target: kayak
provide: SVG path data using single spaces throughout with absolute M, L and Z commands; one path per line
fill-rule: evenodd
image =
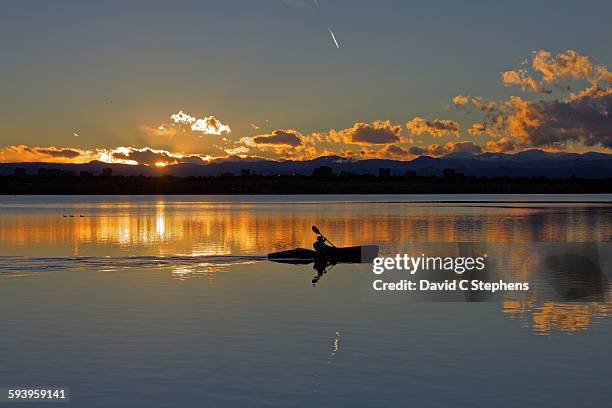
M 379 248 L 377 245 L 365 245 L 339 248 L 330 247 L 323 254 L 316 251 L 304 248 L 297 248 L 268 254 L 268 259 L 282 261 L 282 260 L 289 261 L 295 260 L 300 261 L 311 262 L 317 260 L 325 260 L 331 262 L 342 262 L 353 263 L 370 262 L 378 256 Z

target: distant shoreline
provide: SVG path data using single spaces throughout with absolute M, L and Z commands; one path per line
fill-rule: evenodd
M 355 175 L 344 177 L 334 176 L 326 177 L 280 175 L 276 176 L 177 177 L 169 176 L 148 177 L 142 176 L 94 176 L 54 175 L 50 176 L 30 175 L 19 176 L 15 175 L 0 176 L 0 194 L 7 195 L 186 195 L 278 195 L 380 194 L 430 194 L 434 195 L 449 194 L 607 194 L 612 193 L 612 179 L 554 178 L 536 177 L 532 178 L 490 177 L 471 177 L 458 174 L 452 174 L 444 177 L 428 176 L 424 177 L 408 176 L 393 176 L 379 177 L 368 175 Z

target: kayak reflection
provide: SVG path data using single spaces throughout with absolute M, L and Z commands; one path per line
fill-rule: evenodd
M 342 247 L 330 247 L 324 252 L 311 250 L 303 248 L 297 248 L 290 250 L 277 252 L 268 254 L 268 259 L 273 262 L 300 265 L 313 264 L 313 268 L 316 272 L 316 276 L 312 280 L 313 285 L 317 283 L 323 275 L 332 269 L 337 263 L 368 263 L 378 256 L 379 247 L 375 245 L 365 245 L 367 246 Z
M 338 263 L 356 263 L 354 262 L 339 262 L 328 259 L 317 258 L 313 259 L 276 259 L 268 258 L 272 261 L 278 263 L 301 265 L 313 264 L 313 268 L 317 274 L 312 278 L 313 287 L 320 280 L 323 275 L 332 270 L 333 267 Z

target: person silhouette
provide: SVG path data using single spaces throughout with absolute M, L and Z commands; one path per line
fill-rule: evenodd
M 328 253 L 330 248 L 332 248 L 332 247 L 326 244 L 327 239 L 321 235 L 318 235 L 316 241 L 313 243 L 313 247 L 317 253 L 317 254 L 324 255 Z

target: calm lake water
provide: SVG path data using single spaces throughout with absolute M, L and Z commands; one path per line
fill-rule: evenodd
M 72 406 L 87 407 L 312 407 L 378 407 L 405 406 L 432 407 L 584 407 L 609 406 L 612 396 L 612 333 L 610 275 L 612 232 L 612 196 L 388 196 L 268 196 L 0 197 L 0 386 L 70 386 Z M 393 255 L 408 248 L 449 248 L 459 242 L 487 249 L 504 261 L 497 273 L 506 280 L 529 280 L 533 288 L 525 294 L 505 293 L 490 298 L 447 301 L 420 301 L 407 294 L 386 295 L 367 292 L 373 276 L 369 265 L 341 264 L 332 267 L 313 286 L 313 265 L 284 265 L 265 260 L 267 252 L 311 245 L 315 237 L 309 229 L 314 223 L 339 247 L 373 242 L 381 246 L 381 255 Z M 587 276 L 592 291 L 577 293 L 567 284 L 586 277 L 575 275 L 572 263 L 546 267 L 545 254 L 565 248 L 594 260 L 599 273 Z

